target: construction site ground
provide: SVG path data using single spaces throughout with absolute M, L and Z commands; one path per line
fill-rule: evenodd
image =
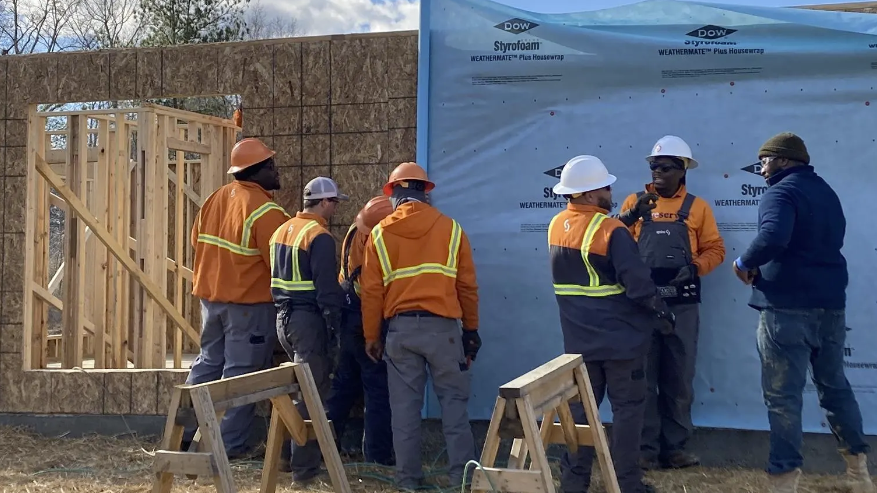
M 134 493 L 151 491 L 151 454 L 159 444 L 159 436 L 137 436 L 131 433 L 114 436 L 96 435 L 75 436 L 76 432 L 54 436 L 38 435 L 25 427 L 0 427 L 0 493 L 33 493 L 42 492 L 73 493 Z M 766 434 L 744 438 L 734 447 L 718 447 L 722 439 L 703 436 L 697 442 L 706 466 L 676 471 L 649 472 L 646 478 L 663 493 L 759 493 L 767 491 L 767 482 L 761 468 L 766 455 Z M 799 491 L 811 493 L 839 493 L 846 490 L 838 486 L 843 467 L 831 446 L 830 435 L 808 438 L 808 450 L 817 445 L 824 457 L 808 457 L 808 468 Z M 448 485 L 442 470 L 446 461 L 439 423 L 432 421 L 425 426 L 423 459 L 431 490 L 449 493 L 460 490 L 460 485 Z M 392 484 L 392 469 L 363 465 L 359 456 L 343 454 L 347 476 L 355 492 L 373 492 L 396 491 Z M 239 493 L 253 493 L 259 491 L 261 472 L 261 459 L 257 457 L 252 460 L 232 462 Z M 172 491 L 178 493 L 203 493 L 215 491 L 209 480 L 178 478 Z M 302 491 L 332 492 L 328 475 Z M 277 492 L 300 491 L 291 485 L 291 476 L 281 472 Z M 549 454 L 558 488 L 560 448 L 551 448 Z M 355 432 L 345 434 L 345 449 L 356 439 Z M 595 473 L 593 492 L 602 492 L 599 475 Z M 475 426 L 477 440 L 481 443 L 485 427 Z M 507 455 L 510 443 L 504 443 L 499 453 Z M 765 442 L 755 447 L 745 445 L 752 440 Z M 727 458 L 734 455 L 741 457 L 737 464 Z

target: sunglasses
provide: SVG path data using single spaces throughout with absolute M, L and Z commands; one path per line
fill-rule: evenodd
M 659 171 L 663 173 L 669 172 L 673 170 L 682 170 L 683 168 L 679 166 L 674 164 L 656 163 L 649 163 L 650 170 L 655 171 Z

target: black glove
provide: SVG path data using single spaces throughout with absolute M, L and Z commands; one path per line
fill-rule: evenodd
M 639 219 L 640 218 L 650 213 L 657 205 L 658 196 L 653 193 L 646 193 L 638 197 L 632 209 L 635 213 Z
M 659 332 L 663 335 L 669 335 L 674 333 L 675 329 L 676 318 L 672 311 L 666 308 L 658 313 L 659 325 Z
M 679 270 L 675 278 L 669 282 L 670 285 L 675 286 L 679 286 L 694 280 L 697 276 L 697 267 L 693 264 L 689 264 Z
M 481 347 L 482 343 L 477 330 L 470 330 L 472 331 L 463 330 L 462 341 L 465 356 L 473 361 L 476 359 L 477 354 Z
M 653 193 L 646 193 L 639 197 L 638 197 L 634 205 L 629 209 L 621 213 L 618 218 L 624 225 L 629 227 L 636 223 L 639 219 L 648 214 L 650 214 L 650 211 L 656 207 L 656 203 L 658 199 L 657 195 Z

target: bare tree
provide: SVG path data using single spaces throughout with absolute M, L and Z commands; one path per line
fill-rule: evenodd
M 0 4 L 0 48 L 3 54 L 27 54 L 41 52 L 55 52 L 79 48 L 70 35 L 70 23 L 82 0 L 3 0 Z
M 78 0 L 80 5 L 71 24 L 71 28 L 81 47 L 88 50 L 136 46 L 142 37 L 143 27 L 140 19 L 137 15 L 140 0 Z
M 245 38 L 250 40 L 271 39 L 301 36 L 304 35 L 304 31 L 294 17 L 281 16 L 269 12 L 261 2 L 261 0 L 255 0 L 250 6 L 245 16 L 246 30 Z

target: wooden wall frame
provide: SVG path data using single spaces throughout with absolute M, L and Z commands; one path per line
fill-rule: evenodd
M 198 347 L 200 333 L 189 324 L 192 307 L 191 289 L 193 252 L 189 240 L 193 220 L 205 198 L 225 183 L 230 153 L 240 129 L 232 121 L 147 103 L 135 108 L 52 112 L 38 112 L 35 104 L 28 107 L 28 164 L 25 239 L 25 272 L 23 357 L 25 369 L 47 369 L 52 356 L 58 356 L 62 368 L 81 368 L 90 356 L 94 368 L 167 368 L 169 351 L 173 368 L 182 368 L 184 338 Z M 49 272 L 49 206 L 56 206 L 65 212 L 64 261 L 55 272 Z M 50 305 L 62 312 L 62 333 L 48 335 L 48 314 Z M 68 121 L 62 130 L 46 131 L 46 119 L 62 117 Z M 63 281 L 63 297 L 55 295 Z

